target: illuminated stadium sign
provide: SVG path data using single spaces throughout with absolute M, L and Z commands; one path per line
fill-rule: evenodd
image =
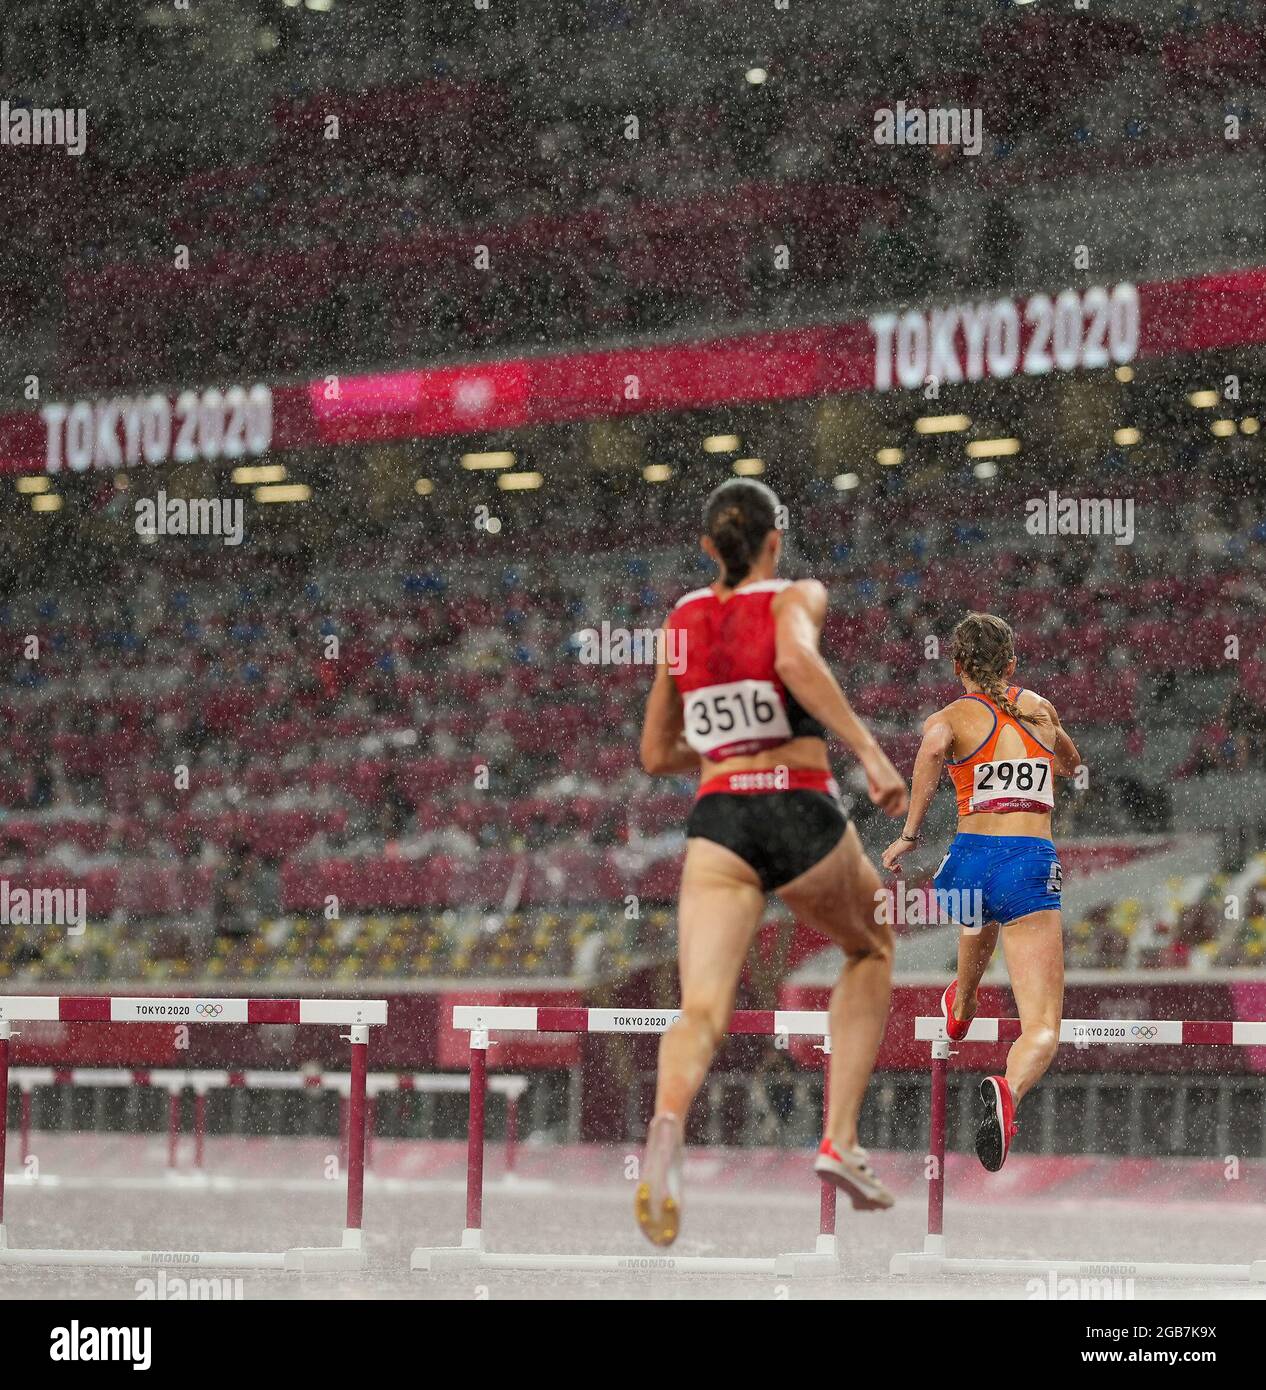
M 0 417 L 0 472 L 82 471 L 187 461 L 216 462 L 290 449 L 484 433 L 541 424 L 922 387 L 930 376 L 942 384 L 1100 368 L 1132 361 L 1266 343 L 1266 266 L 1133 286 L 1129 284 L 881 313 L 861 321 L 737 335 L 707 341 L 582 351 L 246 387 L 59 403 Z
M 39 412 L 45 426 L 45 471 L 130 468 L 145 463 L 230 461 L 266 453 L 272 442 L 272 390 L 260 383 L 249 389 L 236 385 L 223 392 L 215 388 L 183 391 L 173 402 L 161 393 L 129 398 L 110 398 L 45 405 Z
M 1133 285 L 1122 283 L 1109 290 L 1097 286 L 1082 292 L 1068 288 L 1055 297 L 1037 293 L 1025 302 L 1003 297 L 995 301 L 876 315 L 869 320 L 876 342 L 874 385 L 880 391 L 917 388 L 932 380 L 942 384 L 1009 378 L 1019 371 L 1029 375 L 1043 375 L 1055 370 L 1098 369 L 1131 361 L 1139 348 L 1139 293 Z

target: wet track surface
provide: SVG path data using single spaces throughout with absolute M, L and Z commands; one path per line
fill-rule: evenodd
M 357 1274 L 302 1275 L 276 1271 L 206 1270 L 204 1277 L 242 1280 L 230 1295 L 253 1299 L 403 1298 L 840 1299 L 1042 1297 L 1031 1274 L 909 1279 L 887 1273 L 891 1254 L 921 1248 L 925 1210 L 917 1189 L 904 1191 L 894 1212 L 859 1215 L 842 1206 L 839 1225 L 841 1264 L 839 1276 L 790 1278 L 669 1272 L 468 1271 L 438 1275 L 408 1272 L 414 1246 L 451 1246 L 460 1239 L 464 1208 L 461 1173 L 446 1150 L 442 1170 L 427 1178 L 369 1178 L 365 1200 L 366 1270 Z M 326 1145 L 317 1140 L 271 1141 L 246 1164 L 233 1140 L 209 1148 L 210 1179 L 202 1184 L 164 1176 L 159 1141 L 130 1139 L 87 1147 L 82 1139 L 41 1136 L 44 1182 L 32 1186 L 10 1170 L 6 1212 L 11 1247 L 280 1251 L 294 1245 L 337 1245 L 342 1227 L 343 1184 L 317 1176 Z M 1068 1196 L 949 1201 L 945 1220 L 950 1255 L 1119 1261 L 1154 1260 L 1236 1263 L 1266 1258 L 1266 1209 L 1256 1203 L 1224 1199 L 1160 1201 L 1141 1188 L 1136 1199 Z M 594 1154 L 538 1149 L 524 1156 L 522 1176 L 507 1181 L 491 1161 L 484 1222 L 489 1250 L 654 1256 L 632 1225 L 632 1185 L 622 1177 L 622 1151 L 608 1150 L 610 1182 L 593 1181 Z M 795 1191 L 771 1183 L 768 1166 L 754 1153 L 748 1182 L 742 1155 L 733 1155 L 723 1187 L 705 1163 L 687 1177 L 685 1224 L 673 1254 L 766 1256 L 813 1249 L 818 1197 L 811 1184 Z M 0 1266 L 0 1298 L 135 1298 L 148 1269 Z M 1266 1286 L 1138 1279 L 1132 1297 L 1266 1298 Z M 168 1277 L 191 1272 L 172 1263 Z

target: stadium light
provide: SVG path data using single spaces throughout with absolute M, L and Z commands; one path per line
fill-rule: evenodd
M 833 479 L 833 485 L 836 490 L 841 491 L 846 491 L 854 489 L 859 486 L 860 479 L 858 474 L 850 472 L 838 475 Z
M 742 476 L 756 476 L 764 473 L 765 467 L 763 460 L 756 458 L 743 458 L 735 461 L 734 468 L 735 473 Z
M 967 456 L 971 458 L 984 459 L 1015 455 L 1020 452 L 1021 446 L 1019 439 L 1011 437 L 971 441 L 966 446 Z
M 1211 389 L 1204 389 L 1191 392 L 1188 396 L 1189 404 L 1196 408 L 1204 409 L 1216 406 L 1219 400 L 1218 391 Z
M 275 484 L 257 487 L 253 495 L 255 502 L 264 504 L 302 502 L 310 500 L 312 493 L 311 486 L 304 484 Z
M 488 452 L 474 452 L 463 454 L 461 458 L 462 467 L 469 470 L 503 469 L 513 467 L 515 462 L 515 454 L 510 451 L 490 451 Z
M 543 476 L 538 472 L 507 473 L 497 477 L 498 486 L 503 490 L 531 490 L 540 488 L 543 483 Z
M 1259 421 L 1254 417 L 1247 417 L 1240 422 L 1240 429 L 1243 434 L 1248 435 L 1255 435 L 1259 430 Z
M 967 415 L 954 415 L 930 416 L 916 418 L 915 425 L 916 432 L 922 434 L 931 434 L 964 431 L 970 427 L 971 421 Z
M 425 496 L 430 495 L 434 490 L 434 484 L 432 480 L 428 478 L 420 477 L 415 481 L 415 491 L 418 495 Z
M 877 451 L 876 458 L 878 463 L 882 466 L 889 467 L 898 465 L 903 461 L 904 453 L 900 448 L 892 447 L 885 447 Z
M 333 9 L 333 0 L 304 0 L 306 8 L 313 12 L 326 13 Z
M 763 85 L 767 79 L 768 74 L 764 68 L 758 67 L 752 67 L 745 74 L 747 82 L 751 85 L 756 86 Z
M 738 435 L 713 435 L 706 437 L 703 441 L 703 448 L 705 452 L 714 453 L 735 452 L 740 446 L 740 439 Z
M 1127 383 L 1133 380 L 1135 376 L 1134 369 L 1127 365 L 1121 365 L 1116 368 L 1114 374 L 1117 381 L 1123 383 Z
M 60 495 L 53 493 L 44 493 L 33 496 L 31 502 L 32 510 L 38 512 L 55 512 L 62 508 L 63 500 Z
M 1141 438 L 1140 431 L 1134 427 L 1125 427 L 1115 430 L 1113 437 L 1114 443 L 1119 446 L 1126 447 L 1138 444 Z
M 997 473 L 997 465 L 991 461 L 986 460 L 976 463 L 973 469 L 973 473 L 977 479 L 986 480 L 994 477 Z
M 278 483 L 285 481 L 287 474 L 286 466 L 279 464 L 270 465 L 245 465 L 234 469 L 231 475 L 232 483 L 247 485 L 255 484 Z
M 48 492 L 50 488 L 50 483 L 48 477 L 41 475 L 25 476 L 17 478 L 15 483 L 16 489 L 20 494 L 36 494 Z
M 642 476 L 647 483 L 660 483 L 669 481 L 673 475 L 673 470 L 669 465 L 661 464 L 651 464 L 645 466 L 642 471 Z
M 1219 419 L 1212 422 L 1210 427 L 1211 433 L 1217 437 L 1227 437 L 1235 434 L 1237 429 L 1236 424 L 1233 420 L 1227 419 Z

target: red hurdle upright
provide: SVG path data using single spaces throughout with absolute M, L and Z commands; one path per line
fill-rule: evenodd
M 1266 1258 L 1246 1264 L 1212 1264 L 1093 1259 L 950 1258 L 946 1255 L 943 1229 L 947 1130 L 946 1094 L 948 1061 L 953 1047 L 971 1044 L 1015 1042 L 1021 1032 L 1018 1018 L 975 1018 L 965 1039 L 950 1043 L 941 1017 L 920 1017 L 915 1020 L 915 1039 L 931 1043 L 931 1094 L 929 1134 L 928 1217 L 923 1252 L 894 1254 L 889 1265 L 891 1275 L 1000 1274 L 1071 1274 L 1080 1278 L 1135 1277 L 1266 1283 Z M 1266 1046 L 1266 1022 L 1258 1021 L 1097 1020 L 1063 1020 L 1058 1041 L 1079 1046 Z
M 770 1257 L 687 1256 L 644 1252 L 627 1255 L 509 1253 L 488 1251 L 484 1244 L 482 1200 L 484 1184 L 485 1102 L 488 1074 L 487 1057 L 493 1031 L 593 1033 L 662 1033 L 679 1016 L 677 1011 L 530 1006 L 456 1006 L 453 1013 L 453 1027 L 470 1035 L 470 1102 L 467 1153 L 466 1221 L 460 1247 L 418 1247 L 411 1256 L 411 1269 L 432 1272 L 487 1268 L 626 1271 L 631 1269 L 676 1272 L 755 1273 L 782 1276 L 839 1273 L 835 1229 L 835 1190 L 824 1183 L 819 1208 L 819 1231 L 814 1250 Z M 801 1036 L 818 1038 L 829 1068 L 829 1017 L 824 1011 L 736 1011 L 728 1031 L 733 1034 L 781 1037 Z
M 365 1135 L 365 1078 L 370 1026 L 385 1024 L 388 1009 L 384 1000 L 357 1000 L 212 998 L 202 997 L 0 996 L 0 1176 L 6 1139 L 9 1057 L 15 1021 L 50 1020 L 81 1023 L 256 1024 L 339 1024 L 351 1029 L 344 1037 L 351 1045 L 351 1125 L 347 1171 L 347 1215 L 340 1247 L 297 1247 L 281 1252 L 18 1249 L 9 1247 L 3 1217 L 3 1181 L 0 1177 L 0 1264 L 150 1266 L 170 1260 L 187 1260 L 203 1268 L 270 1268 L 303 1271 L 356 1270 L 363 1268 L 362 1230 Z M 196 1096 L 205 1103 L 204 1088 Z M 199 1130 L 205 1130 L 205 1112 Z

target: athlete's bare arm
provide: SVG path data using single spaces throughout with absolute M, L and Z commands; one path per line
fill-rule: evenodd
M 652 775 L 699 772 L 701 758 L 685 741 L 681 698 L 665 661 L 661 657 L 648 698 L 640 744 L 640 754 L 643 770 Z M 659 642 L 660 653 L 667 651 L 667 642 Z
M 851 749 L 867 775 L 870 799 L 891 817 L 903 814 L 909 801 L 905 783 L 864 723 L 858 718 L 819 650 L 820 631 L 826 615 L 827 597 L 825 587 L 815 580 L 798 580 L 776 597 L 770 608 L 775 621 L 776 674 L 802 707 Z
M 1035 696 L 1039 708 L 1048 713 L 1054 733 L 1053 752 L 1053 769 L 1056 774 L 1062 776 L 1073 776 L 1081 765 L 1080 755 L 1073 741 L 1061 725 L 1058 715 L 1053 706 L 1041 697 Z
M 954 745 L 954 732 L 951 705 L 935 713 L 924 722 L 922 742 L 916 758 L 912 780 L 910 804 L 902 836 L 889 845 L 882 857 L 883 866 L 892 871 L 901 857 L 914 847 L 924 818 L 939 784 L 945 761 Z

